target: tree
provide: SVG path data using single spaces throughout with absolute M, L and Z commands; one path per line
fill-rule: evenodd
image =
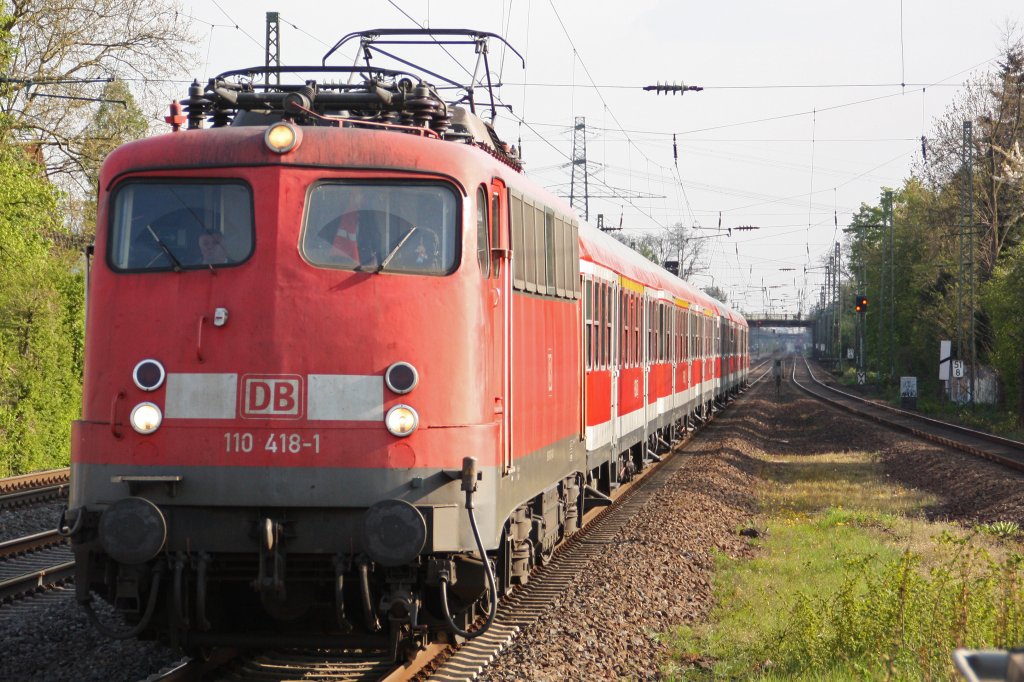
M 119 146 L 127 142 L 144 137 L 148 131 L 148 121 L 136 103 L 131 91 L 123 81 L 114 81 L 105 85 L 102 94 L 103 102 L 96 108 L 90 126 L 81 140 L 80 153 L 81 170 L 89 190 L 87 194 L 73 198 L 65 203 L 69 213 L 68 220 L 78 234 L 91 238 L 95 232 L 96 202 L 100 168 L 107 155 Z
M 82 316 L 82 279 L 80 273 L 73 273 L 67 252 L 42 235 L 62 231 L 57 210 L 57 193 L 42 173 L 42 167 L 26 155 L 20 145 L 12 144 L 8 132 L 0 130 L 0 280 L 4 283 L 0 290 L 0 476 L 67 465 L 71 422 L 79 413 L 80 400 Z
M 48 180 L 33 148 L 20 144 L 13 133 L 11 118 L 0 113 L 0 283 L 0 398 L 0 476 L 67 465 L 70 440 L 70 423 L 80 412 L 83 316 L 83 279 L 74 266 L 75 254 L 60 246 L 61 238 L 67 235 L 58 208 L 58 192 Z M 4 72 L 11 55 L 9 36 L 0 29 L 0 72 Z M 0 27 L 5 23 L 0 13 Z
M 93 160 L 94 147 L 89 140 L 98 105 L 94 99 L 117 93 L 110 79 L 139 79 L 147 85 L 139 89 L 148 105 L 158 91 L 148 83 L 176 73 L 180 64 L 189 63 L 192 40 L 186 18 L 179 14 L 170 0 L 0 0 L 0 15 L 5 15 L 0 30 L 9 35 L 10 60 L 4 71 L 16 84 L 0 92 L 0 110 L 10 117 L 15 139 L 40 147 L 48 175 L 74 192 L 89 195 L 87 170 Z
M 986 283 L 981 297 L 993 327 L 994 345 L 990 354 L 992 364 L 998 371 L 1010 404 L 1016 402 L 1017 424 L 1024 427 L 1024 305 L 1021 300 L 1024 289 L 1024 245 L 1019 245 L 1004 254 L 996 268 L 991 279 Z
M 706 271 L 707 266 L 704 260 L 704 239 L 691 236 L 691 230 L 680 222 L 656 232 L 646 232 L 639 235 L 626 235 L 621 232 L 613 232 L 614 237 L 629 246 L 649 260 L 661 266 L 670 261 L 678 262 L 678 277 L 687 280 Z
M 701 289 L 704 293 L 720 302 L 725 303 L 728 301 L 726 292 L 714 285 L 712 285 Z
M 81 140 L 81 163 L 90 187 L 95 187 L 98 182 L 100 166 L 107 155 L 119 146 L 127 142 L 144 137 L 148 133 L 149 123 L 137 104 L 133 95 L 124 81 L 115 81 L 105 84 L 100 97 L 104 99 L 95 110 L 87 133 Z
M 1024 138 L 1024 41 L 1015 27 L 1008 27 L 1004 36 L 1004 55 L 997 72 L 983 74 L 967 82 L 963 92 L 937 123 L 935 134 L 929 141 L 929 159 L 920 169 L 934 192 L 947 188 L 959 191 L 967 181 L 962 162 L 963 122 L 970 121 L 973 125 L 973 191 L 976 222 L 982 227 L 977 252 L 977 275 L 981 283 L 989 278 L 1004 248 L 1012 247 L 1024 238 L 1024 186 L 1005 172 L 1006 164 L 1012 164 Z

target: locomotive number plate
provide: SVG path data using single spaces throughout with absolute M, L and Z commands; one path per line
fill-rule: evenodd
M 225 453 L 250 453 L 254 451 L 267 452 L 277 454 L 297 454 L 309 451 L 319 454 L 321 439 L 318 433 L 311 434 L 289 433 L 271 433 L 264 439 L 263 434 L 254 434 L 250 432 L 224 432 Z

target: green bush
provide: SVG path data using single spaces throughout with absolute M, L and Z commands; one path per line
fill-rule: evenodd
M 875 557 L 846 561 L 841 589 L 829 595 L 802 593 L 793 608 L 787 625 L 769 638 L 761 657 L 771 660 L 770 676 L 816 677 L 827 672 L 840 676 L 914 680 L 925 679 L 954 679 L 950 655 L 955 647 L 1004 648 L 1020 645 L 1024 638 L 1024 610 L 1022 606 L 1022 557 L 1015 554 L 1002 561 L 993 559 L 986 551 L 972 546 L 968 539 L 944 535 L 941 541 L 955 549 L 952 558 L 929 570 L 922 570 L 920 556 L 908 550 L 896 559 L 877 563 Z

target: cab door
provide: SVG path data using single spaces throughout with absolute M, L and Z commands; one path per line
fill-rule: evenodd
M 512 449 L 512 413 L 513 400 L 511 394 L 511 324 L 512 286 L 510 261 L 511 249 L 508 195 L 505 184 L 499 179 L 494 178 L 489 189 L 489 217 L 491 256 L 490 274 L 492 287 L 492 364 L 496 377 L 495 421 L 499 423 L 500 456 L 503 476 L 513 472 Z

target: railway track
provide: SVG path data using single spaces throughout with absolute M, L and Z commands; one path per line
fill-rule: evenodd
M 294 680 L 329 680 L 333 682 L 396 682 L 412 679 L 444 649 L 444 645 L 434 645 L 421 652 L 410 664 L 402 666 L 393 663 L 386 652 L 351 649 L 322 650 L 313 649 L 272 650 L 246 653 L 218 650 L 212 660 L 183 659 L 158 674 L 146 678 L 143 682 L 192 682 L 215 679 L 219 682 L 232 682 Z
M 1024 443 L 929 418 L 915 413 L 870 401 L 827 385 L 817 379 L 807 360 L 794 363 L 792 378 L 794 384 L 806 393 L 837 407 L 884 425 L 909 433 L 923 439 L 987 459 L 1013 469 L 1024 472 Z
M 56 530 L 45 532 L 0 543 L 0 605 L 5 604 L 32 594 L 62 585 L 73 577 L 74 562 L 71 550 L 64 538 Z
M 40 472 L 8 478 L 0 479 L 0 509 L 23 506 L 66 497 L 68 493 L 69 479 L 69 469 L 65 468 Z

